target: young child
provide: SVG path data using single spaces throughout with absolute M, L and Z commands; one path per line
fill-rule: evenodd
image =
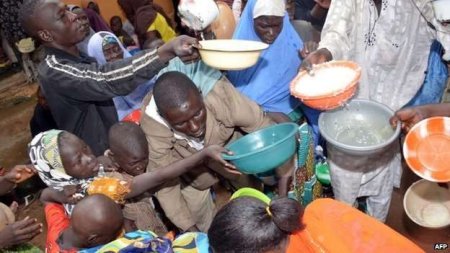
M 148 144 L 143 131 L 137 124 L 129 122 L 119 122 L 112 126 L 109 132 L 109 137 L 110 149 L 106 151 L 106 155 L 112 160 L 114 165 L 118 168 L 118 172 L 106 173 L 110 176 L 122 179 L 128 182 L 132 181 L 133 177 L 143 174 L 146 170 L 148 163 Z M 125 228 L 127 232 L 138 230 L 146 231 L 150 230 L 159 235 L 163 235 L 167 233 L 167 229 L 154 210 L 150 194 L 145 193 L 137 197 L 126 201 L 123 211 L 125 222 Z
M 46 252 L 50 253 L 73 252 L 78 252 L 78 249 L 89 248 L 105 244 L 110 242 L 117 238 L 122 232 L 123 218 L 120 206 L 106 196 L 99 194 L 92 195 L 85 198 L 78 203 L 73 210 L 71 217 L 67 216 L 63 207 L 59 204 L 54 203 L 50 195 L 48 195 L 48 188 L 42 192 L 41 199 L 45 206 L 45 213 L 48 226 L 46 245 Z
M 157 235 L 150 231 L 133 231 L 122 236 L 122 232 L 123 218 L 120 206 L 109 198 L 101 194 L 90 195 L 79 202 L 75 207 L 71 217 L 67 216 L 62 206 L 53 202 L 45 196 L 48 189 L 45 189 L 41 198 L 45 206 L 45 210 L 48 226 L 48 233 L 46 245 L 46 252 L 51 253 L 69 253 L 76 252 L 83 253 L 106 252 L 116 253 L 121 252 L 125 253 L 148 252 L 173 252 L 175 248 L 177 252 L 194 251 L 200 253 L 208 253 L 208 248 L 206 234 L 196 233 L 189 233 L 181 235 L 173 240 L 169 238 L 157 237 Z
M 29 152 L 30 160 L 37 170 L 40 177 L 49 187 L 53 189 L 51 198 L 56 202 L 68 204 L 73 204 L 80 197 L 84 197 L 89 186 L 95 178 L 98 178 L 101 165 L 85 142 L 76 136 L 66 131 L 54 130 L 50 130 L 37 135 L 32 141 L 29 146 Z M 229 166 L 227 162 L 222 159 L 220 154 L 226 150 L 218 146 L 210 146 L 202 151 L 187 158 L 169 165 L 163 170 L 159 171 L 144 173 L 133 178 L 130 183 L 130 190 L 123 198 L 130 199 L 140 195 L 154 188 L 170 179 L 177 177 L 199 164 L 209 159 L 213 159 L 223 163 Z M 66 205 L 66 208 L 69 214 L 74 206 Z
M 122 19 L 118 16 L 113 16 L 110 20 L 110 26 L 112 31 L 120 40 L 125 47 L 125 48 L 129 49 L 129 47 L 131 47 L 136 48 L 137 46 L 137 36 L 128 34 L 123 28 Z
M 231 201 L 217 213 L 208 232 L 209 243 L 214 253 L 247 252 L 261 253 L 278 252 L 295 253 L 300 252 L 304 253 L 327 252 L 333 253 L 350 252 L 363 252 L 367 253 L 384 252 L 425 252 L 406 238 L 382 223 L 350 206 L 331 199 L 318 199 L 308 205 L 304 211 L 298 202 L 285 198 L 271 200 L 260 192 L 251 196 L 242 192 L 249 191 L 249 188 L 236 192 Z M 254 193 L 257 190 L 251 189 Z

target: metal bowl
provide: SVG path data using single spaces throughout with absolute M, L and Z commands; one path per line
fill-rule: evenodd
M 392 110 L 383 104 L 368 100 L 360 99 L 353 99 L 346 105 L 338 109 L 321 113 L 319 117 L 319 129 L 321 134 L 329 144 L 335 147 L 345 153 L 353 155 L 369 155 L 378 153 L 382 151 L 397 139 L 400 133 L 400 124 L 394 129 L 390 126 L 389 119 L 395 114 Z

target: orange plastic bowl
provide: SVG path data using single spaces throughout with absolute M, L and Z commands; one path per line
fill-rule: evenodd
M 308 96 L 303 94 L 297 93 L 295 88 L 297 85 L 301 85 L 302 79 L 305 75 L 308 75 L 307 71 L 303 70 L 294 78 L 290 85 L 290 89 L 291 95 L 299 99 L 306 105 L 312 108 L 320 110 L 329 110 L 334 109 L 341 106 L 347 101 L 355 94 L 360 78 L 361 74 L 361 70 L 360 66 L 356 63 L 351 61 L 332 61 L 316 65 L 313 67 L 316 74 L 321 68 L 343 67 L 347 67 L 353 69 L 356 73 L 355 77 L 344 89 L 336 91 L 330 92 L 330 93 L 318 96 Z
M 403 152 L 406 162 L 412 171 L 421 177 L 429 181 L 438 182 L 450 182 L 450 167 L 448 163 L 450 160 L 450 118 L 446 117 L 433 117 L 424 120 L 418 123 L 408 132 L 403 145 Z

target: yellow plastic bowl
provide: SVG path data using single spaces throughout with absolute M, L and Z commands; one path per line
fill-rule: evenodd
M 430 228 L 442 228 L 450 225 L 450 189 L 441 187 L 436 183 L 423 179 L 416 182 L 409 187 L 404 196 L 403 202 L 405 211 L 408 217 L 415 223 L 423 227 Z M 449 188 L 450 188 L 450 183 L 446 183 Z
M 245 40 L 206 40 L 198 42 L 200 43 L 199 53 L 204 63 L 211 67 L 222 70 L 240 70 L 248 68 L 256 64 L 263 50 L 267 49 L 269 45 L 261 42 Z

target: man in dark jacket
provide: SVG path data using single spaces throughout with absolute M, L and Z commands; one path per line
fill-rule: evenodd
M 71 132 L 83 139 L 93 150 L 95 155 L 101 155 L 108 147 L 108 130 L 118 120 L 112 99 L 113 97 L 126 95 L 133 91 L 138 85 L 149 80 L 173 58 L 177 55 L 187 62 L 198 58 L 198 52 L 191 46 L 197 43 L 196 39 L 184 36 L 178 37 L 154 51 L 142 51 L 133 57 L 101 66 L 97 65 L 94 60 L 80 53 L 75 45 L 84 39 L 85 33 L 75 14 L 67 11 L 64 4 L 58 0 L 25 0 L 19 12 L 19 18 L 22 25 L 29 34 L 39 40 L 46 48 L 47 55 L 39 67 L 39 79 L 43 93 L 46 98 L 58 128 Z

